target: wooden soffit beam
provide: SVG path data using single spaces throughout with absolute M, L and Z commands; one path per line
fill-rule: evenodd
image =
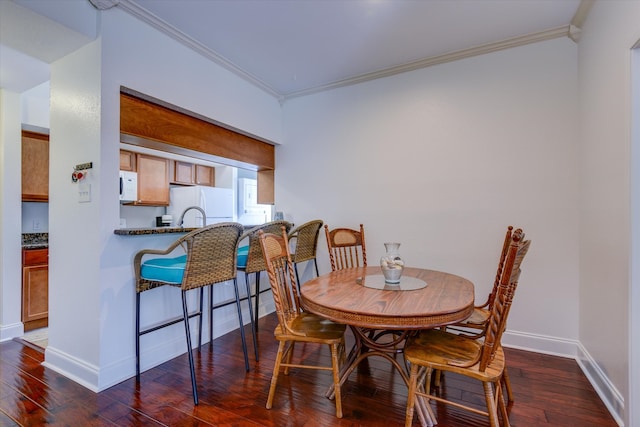
M 252 137 L 167 106 L 156 103 L 126 92 L 120 92 L 120 133 L 136 137 L 156 141 L 186 150 L 198 152 L 219 158 L 224 158 L 246 164 L 254 165 L 257 170 L 273 170 L 275 166 L 275 149 L 273 145 Z

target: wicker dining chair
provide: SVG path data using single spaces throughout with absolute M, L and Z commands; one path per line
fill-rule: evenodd
M 490 314 L 500 282 L 513 231 L 513 226 L 508 226 L 505 235 L 497 269 L 492 289 L 487 298 L 482 304 L 476 305 L 471 315 L 466 319 L 460 322 L 447 327 L 448 330 L 452 330 L 470 337 L 479 339 L 483 337 L 485 333 Z M 509 403 L 514 402 L 514 397 L 508 373 L 507 365 L 505 365 L 504 373 L 502 378 L 502 382 L 506 389 Z
M 237 270 L 244 272 L 247 291 L 247 298 L 249 302 L 250 309 L 253 313 L 252 322 L 252 327 L 254 331 L 258 331 L 259 305 L 259 301 L 260 293 L 268 290 L 260 290 L 260 273 L 266 270 L 266 266 L 258 238 L 258 232 L 261 231 L 268 233 L 279 233 L 282 226 L 289 232 L 292 225 L 289 221 L 273 221 L 252 228 L 243 233 L 240 238 L 241 245 L 245 239 L 248 239 L 248 252 L 246 258 L 246 264 L 238 264 Z M 249 276 L 253 273 L 255 277 L 255 294 L 250 293 L 250 283 Z M 255 311 L 252 310 L 251 299 L 250 295 L 254 295 L 255 299 Z M 256 360 L 258 356 L 256 352 Z
M 260 243 L 265 256 L 267 271 L 274 299 L 278 321 L 274 334 L 279 343 L 272 376 L 266 408 L 271 409 L 281 368 L 284 368 L 284 375 L 288 374 L 290 368 L 300 368 L 331 371 L 333 375 L 333 385 L 335 393 L 336 416 L 341 419 L 342 415 L 341 393 L 339 372 L 340 364 L 344 359 L 345 334 L 346 326 L 307 312 L 302 309 L 288 242 L 286 230 L 283 226 L 280 234 L 275 234 L 259 232 Z M 311 365 L 307 357 L 299 363 L 292 363 L 295 342 L 329 345 L 331 355 L 331 366 L 323 365 Z
M 291 254 L 297 282 L 298 286 L 301 286 L 300 278 L 297 266 L 300 263 L 313 260 L 317 277 L 319 273 L 316 256 L 318 239 L 320 230 L 323 224 L 323 220 L 312 220 L 301 225 L 292 230 L 288 236 L 289 241 L 293 243 L 294 248 Z
M 512 233 L 502 275 L 488 319 L 483 341 L 438 329 L 426 330 L 408 339 L 404 349 L 405 360 L 411 365 L 408 399 L 405 423 L 405 427 L 411 427 L 415 405 L 419 405 L 418 416 L 423 416 L 424 412 L 432 413 L 428 400 L 434 400 L 468 410 L 475 413 L 488 416 L 492 427 L 499 426 L 498 410 L 505 426 L 509 426 L 509 421 L 500 381 L 503 374 L 505 365 L 504 352 L 501 345 L 501 337 L 506 327 L 506 323 L 521 272 L 520 265 L 530 246 L 530 241 L 525 241 L 523 231 L 519 229 Z M 430 393 L 431 376 L 434 371 L 443 371 L 456 373 L 483 382 L 487 411 L 481 411 L 476 408 L 446 399 L 444 394 L 437 396 Z M 417 401 L 416 396 L 423 398 Z
M 194 404 L 198 405 L 198 397 L 193 356 L 189 318 L 198 317 L 198 350 L 200 350 L 202 339 L 203 293 L 205 287 L 210 287 L 214 284 L 232 280 L 234 283 L 245 361 L 248 370 L 248 359 L 237 284 L 236 253 L 240 235 L 243 229 L 242 225 L 237 223 L 220 223 L 197 229 L 179 238 L 165 250 L 155 249 L 145 249 L 135 253 L 134 263 L 136 286 L 136 379 L 140 379 L 140 336 L 180 322 L 184 322 L 187 344 L 187 350 L 191 376 Z M 143 292 L 166 285 L 181 289 L 183 314 L 179 317 L 145 329 L 140 328 L 140 297 Z M 199 290 L 198 310 L 190 313 L 187 304 L 186 293 L 191 290 Z M 171 259 L 170 255 L 181 248 L 187 253 Z M 159 255 L 164 257 L 154 258 L 146 258 L 150 255 Z
M 366 250 L 364 228 L 361 223 L 359 230 L 344 228 L 329 229 L 328 225 L 324 225 L 332 271 L 356 267 L 367 267 Z

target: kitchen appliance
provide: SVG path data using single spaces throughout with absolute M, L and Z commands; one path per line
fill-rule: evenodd
M 174 226 L 180 226 L 179 221 L 181 216 L 186 209 L 190 207 L 198 207 L 204 210 L 206 217 L 204 224 L 202 214 L 198 209 L 190 209 L 185 213 L 182 226 L 187 227 L 198 227 L 223 222 L 234 221 L 234 203 L 233 190 L 228 188 L 201 186 L 189 186 L 187 187 L 174 187 L 170 189 L 170 204 L 167 208 L 166 213 L 172 216 L 175 221 Z
M 238 217 L 238 222 L 244 225 L 259 225 L 270 221 L 272 213 L 272 205 L 258 204 L 257 201 L 257 180 L 249 178 L 240 178 L 238 181 L 239 186 Z
M 137 173 L 128 171 L 119 171 L 119 189 L 120 193 L 119 198 L 121 202 L 135 202 L 137 199 Z

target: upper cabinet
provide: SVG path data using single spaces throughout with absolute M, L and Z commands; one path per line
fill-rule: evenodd
M 125 150 L 120 150 L 120 170 L 134 171 L 137 172 L 138 194 L 138 200 L 133 203 L 134 205 L 153 206 L 169 206 L 169 177 L 170 161 L 164 158 L 140 153 L 136 153 Z
M 187 162 L 175 160 L 171 160 L 170 184 L 189 185 L 194 185 L 215 186 L 215 168 L 208 166 L 194 164 Z
M 120 170 L 125 171 L 136 171 L 136 156 L 134 152 L 129 151 L 125 150 L 120 150 Z
M 31 201 L 44 202 L 48 201 L 49 195 L 49 135 L 28 131 L 22 131 L 22 201 Z
M 195 165 L 195 183 L 198 185 L 211 186 L 215 186 L 215 169 L 212 167 L 201 165 Z
M 136 162 L 138 178 L 138 201 L 134 204 L 138 205 L 165 206 L 169 206 L 169 160 L 151 155 L 136 153 Z

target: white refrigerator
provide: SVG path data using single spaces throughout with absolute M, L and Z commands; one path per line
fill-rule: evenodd
M 234 203 L 233 190 L 226 188 L 202 186 L 190 186 L 188 187 L 174 187 L 170 189 L 170 204 L 167 208 L 167 214 L 172 215 L 173 225 L 180 226 L 179 221 L 181 215 L 187 207 L 197 206 L 204 210 L 206 217 L 204 223 L 202 213 L 196 209 L 191 209 L 184 215 L 183 227 L 199 227 L 216 223 L 234 221 Z

